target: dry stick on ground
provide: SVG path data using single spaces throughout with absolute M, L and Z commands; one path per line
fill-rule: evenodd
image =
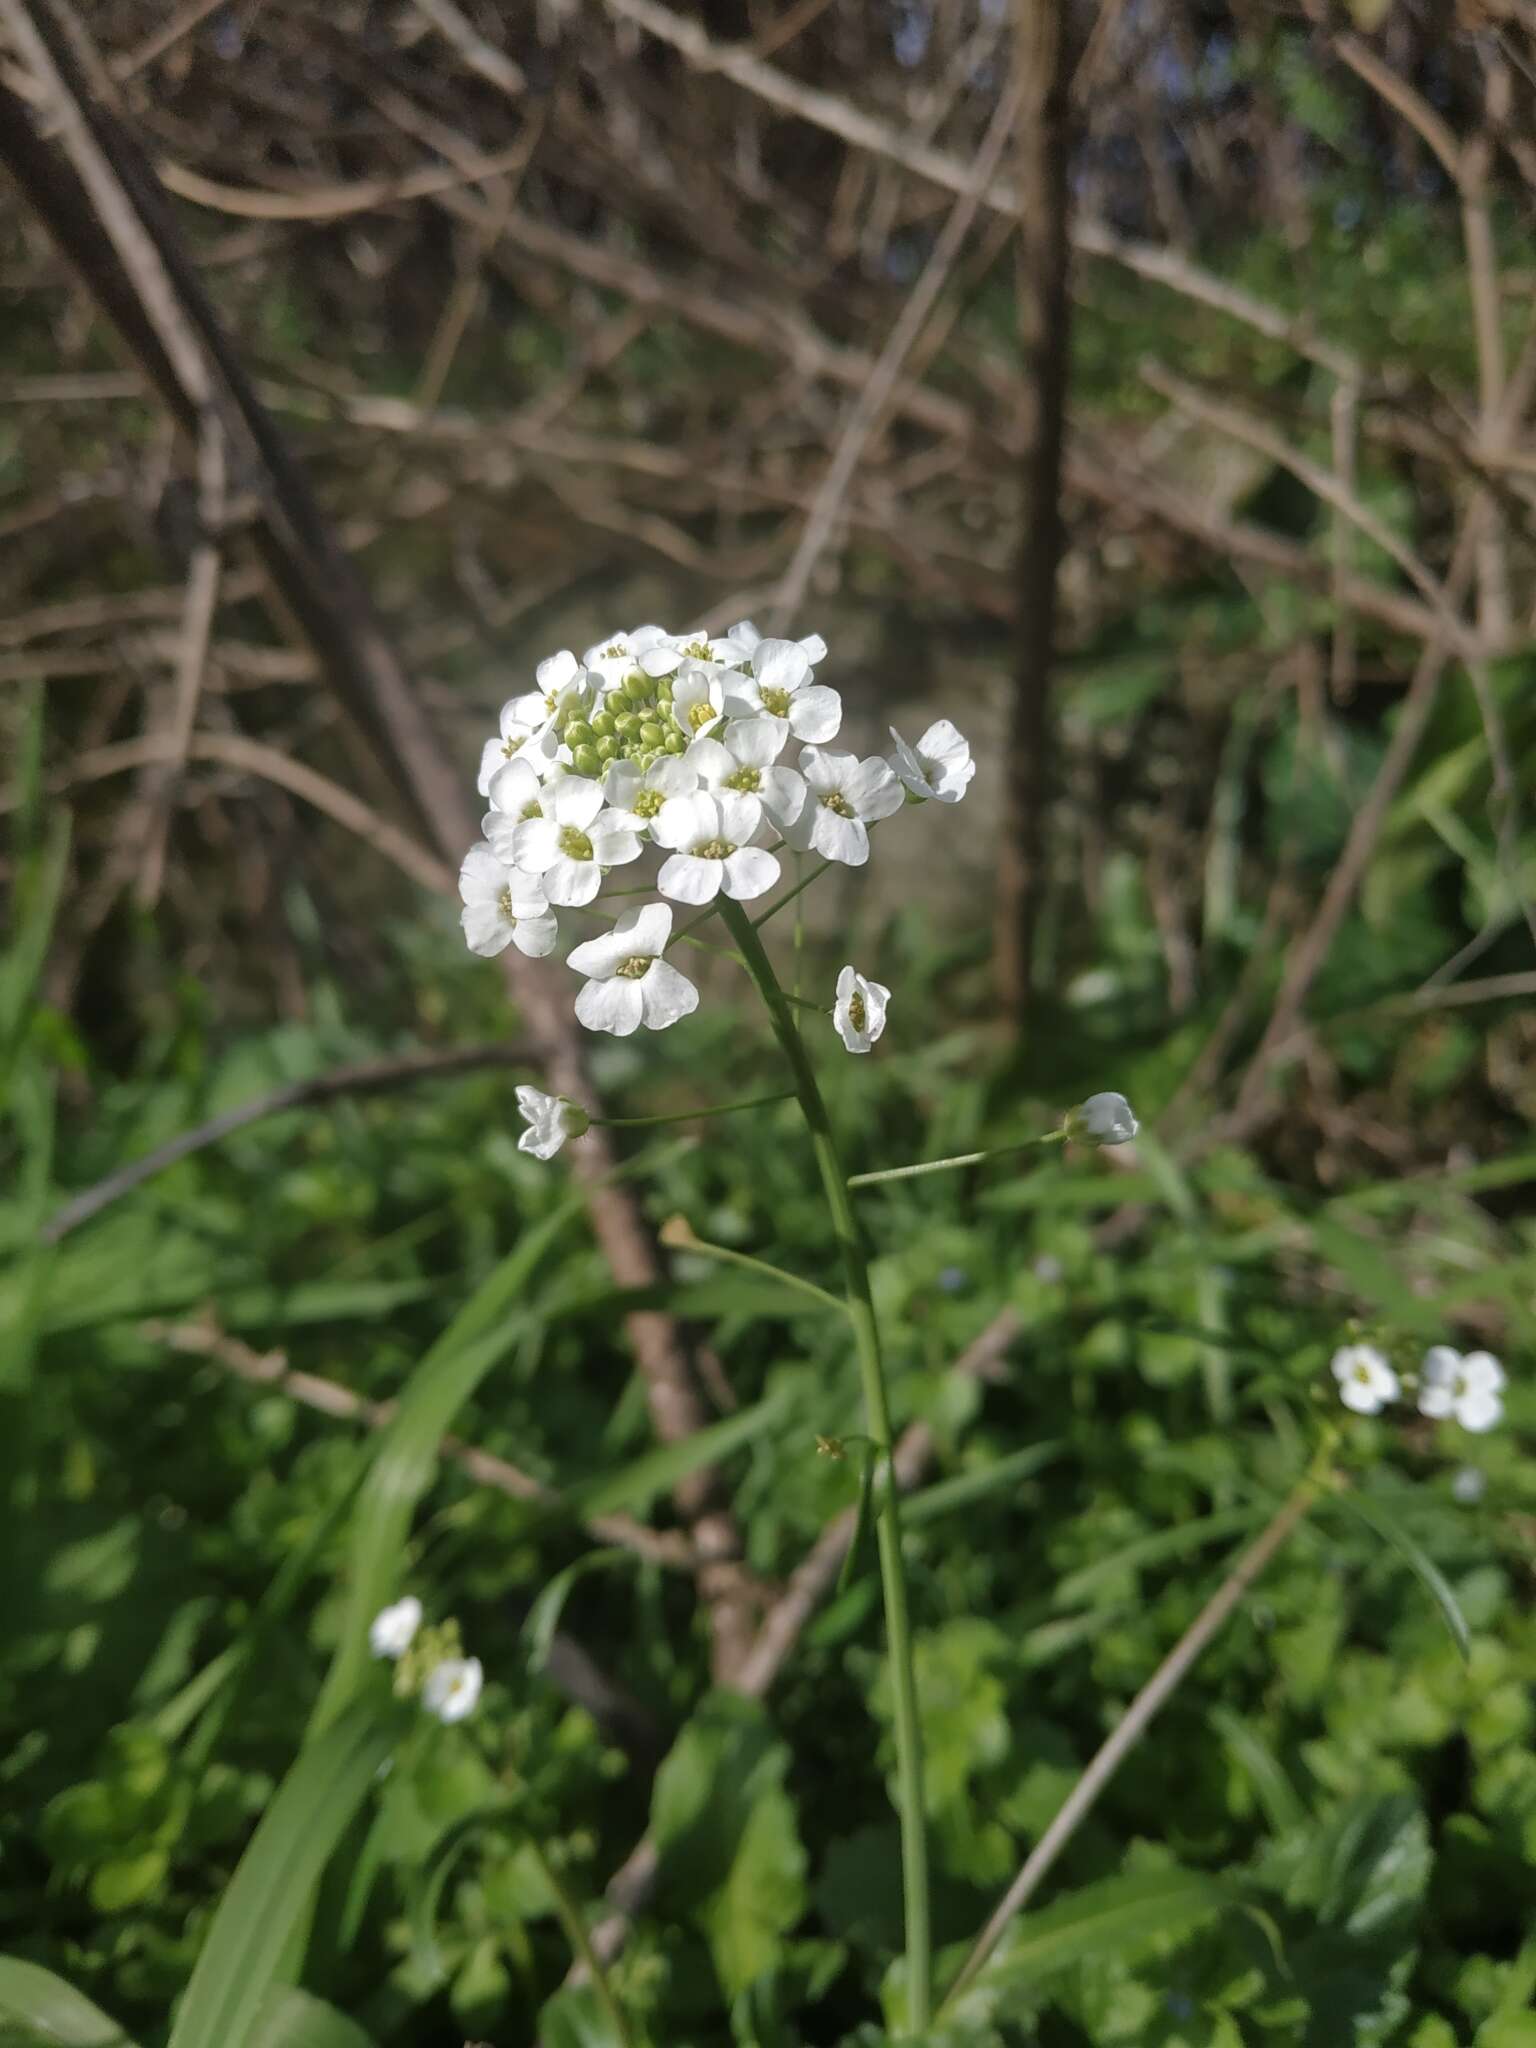
M 477 813 L 461 776 L 411 688 L 361 578 L 342 549 L 286 443 L 258 399 L 191 265 L 143 152 L 121 126 L 90 102 L 67 44 L 43 0 L 0 0 L 0 16 L 57 122 L 63 157 L 38 137 L 28 102 L 0 88 L 0 157 L 177 418 L 192 430 L 214 400 L 250 473 L 261 504 L 252 535 L 290 611 L 319 653 L 344 704 L 371 739 L 378 758 L 447 854 L 455 860 L 476 836 Z M 726 1676 L 750 1640 L 752 1595 L 736 1565 L 741 1546 L 734 1519 L 717 1499 L 717 1476 L 706 1466 L 678 1484 L 675 1497 L 703 1561 L 698 1586 L 709 1616 L 715 1673 Z M 598 1243 L 620 1288 L 650 1288 L 660 1277 L 654 1246 L 630 1191 L 610 1183 L 611 1149 L 596 1132 L 574 1160 Z M 656 1433 L 663 1442 L 680 1442 L 708 1420 L 674 1318 L 656 1309 L 626 1317 Z M 557 975 L 509 954 L 502 962 L 552 1093 L 591 1100 L 577 1031 Z
M 40 1234 L 43 1244 L 55 1244 L 125 1195 L 192 1154 L 220 1142 L 237 1131 L 272 1116 L 345 1097 L 378 1093 L 414 1083 L 494 1067 L 528 1065 L 530 1054 L 524 1045 L 508 1043 L 409 1054 L 396 1058 L 339 1067 L 309 1079 L 283 1084 L 217 1115 L 171 1139 L 74 1196 L 54 1214 Z
M 1024 1024 L 1032 1004 L 1035 936 L 1046 885 L 1046 817 L 1052 781 L 1050 695 L 1057 639 L 1059 566 L 1066 538 L 1062 496 L 1068 378 L 1070 373 L 1069 188 L 1072 59 L 1067 0 L 1015 0 L 1014 76 L 1025 101 L 1020 133 L 1017 301 L 1023 360 L 1018 386 L 1023 445 L 1019 473 L 1021 523 L 1014 628 L 1014 669 L 1002 770 L 1002 800 L 993 930 L 998 999 L 1015 1030 Z
M 751 1649 L 732 1680 L 732 1689 L 757 1700 L 766 1694 L 796 1646 L 813 1613 L 835 1584 L 857 1528 L 857 1511 L 849 1507 L 826 1525 L 764 1618 Z M 593 1929 L 593 1947 L 604 1964 L 617 1955 L 650 1895 L 659 1873 L 659 1857 L 651 1834 L 644 1834 L 604 1889 L 608 1913 Z M 957 1378 L 984 1380 L 997 1377 L 1005 1351 L 1021 1330 L 1016 1310 L 1005 1306 L 949 1368 Z M 902 1491 L 914 1490 L 932 1461 L 936 1446 L 930 1425 L 917 1421 L 903 1430 L 890 1459 L 895 1482 Z M 579 1983 L 585 1974 L 577 1966 L 567 1981 Z
M 304 1406 L 337 1419 L 357 1422 L 372 1430 L 386 1429 L 399 1409 L 396 1401 L 376 1402 L 332 1380 L 290 1368 L 282 1350 L 259 1353 L 220 1328 L 210 1316 L 187 1324 L 152 1320 L 143 1325 L 143 1335 L 185 1353 L 208 1358 L 245 1381 L 277 1391 Z M 571 1516 L 597 1537 L 671 1569 L 692 1569 L 697 1562 L 688 1538 L 679 1531 L 655 1530 L 623 1512 L 583 1516 L 568 1507 L 559 1491 L 504 1459 L 448 1434 L 439 1444 L 439 1455 L 464 1471 L 476 1484 Z
M 1237 1562 L 1223 1584 L 1140 1691 L 1095 1756 L 1026 1861 L 983 1930 L 942 2005 L 947 2005 L 975 1978 L 1013 1920 L 1031 1898 L 1124 1759 L 1201 1654 L 1235 1610 L 1249 1588 L 1302 1523 L 1316 1501 L 1322 1482 L 1310 1474 L 1294 1491 L 1268 1526 Z
M 791 623 L 804 597 L 812 573 L 830 537 L 841 504 L 868 443 L 885 416 L 902 367 L 944 287 L 977 212 L 981 197 L 1007 144 L 1020 97 L 1017 84 L 999 102 L 977 161 L 972 182 L 956 203 L 867 380 L 855 400 L 797 546 L 770 607 L 770 616 L 780 628 Z

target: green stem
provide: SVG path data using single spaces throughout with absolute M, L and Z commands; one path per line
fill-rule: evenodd
M 825 860 L 804 876 L 789 890 L 753 921 L 755 927 L 759 928 L 797 898 L 834 864 Z
M 754 1109 L 794 1098 L 796 1091 L 788 1089 L 667 1114 L 627 1118 L 591 1117 L 591 1124 L 608 1128 L 640 1128 L 688 1122 L 707 1117 L 718 1116 Z
M 892 1426 L 867 1266 L 842 1161 L 825 1104 L 792 1014 L 754 924 L 737 903 L 722 900 L 721 913 L 760 992 L 796 1084 L 844 1264 L 848 1312 L 852 1322 L 869 1431 L 884 1457 L 890 1456 Z M 902 1846 L 910 2034 L 920 2037 L 927 2033 L 931 2012 L 931 1942 L 921 1736 L 897 1490 L 893 1485 L 876 1524 L 894 1694 L 898 1801 Z
M 851 1189 L 899 1179 L 907 1179 L 968 1166 L 1011 1153 L 1062 1141 L 1064 1132 L 1055 1131 L 1034 1137 L 1013 1141 L 1003 1145 L 954 1156 L 869 1172 L 850 1177 L 846 1185 Z
M 573 1951 L 589 1975 L 598 1998 L 612 2026 L 620 2048 L 634 2048 L 633 2038 L 589 1935 L 578 1904 L 566 1887 L 538 1840 L 531 1833 L 525 1839 L 554 1900 L 557 1914 Z
M 698 1238 L 682 1217 L 662 1228 L 661 1241 L 670 1249 L 695 1253 L 763 1275 L 809 1298 L 841 1315 L 848 1309 L 845 1301 L 811 1281 L 754 1256 Z

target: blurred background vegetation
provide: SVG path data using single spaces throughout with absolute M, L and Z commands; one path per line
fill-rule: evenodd
M 863 1168 L 1031 1132 L 1093 1086 L 1125 1088 L 1146 1126 L 1137 1154 L 924 1180 L 867 1197 L 900 1424 L 926 1426 L 912 1538 L 943 1942 L 972 1932 L 1098 1742 L 1305 1460 L 1312 1390 L 1345 1323 L 1494 1348 L 1511 1369 L 1510 1424 L 1488 1440 L 1362 1423 L 1357 1485 L 1440 1571 L 1471 1633 L 1465 1658 L 1408 1565 L 1341 1502 L 1310 1519 L 1072 1844 L 1060 1884 L 1222 1873 L 1240 1905 L 1034 1970 L 965 2042 L 1531 2047 L 1536 2040 L 1536 1403 L 1527 1386 L 1536 1312 L 1535 439 L 1536 12 L 1519 0 L 1102 0 L 335 1 L 1 0 L 0 748 L 11 765 L 0 1032 L 7 1616 L 0 1648 L 0 1917 L 6 1950 L 67 1977 L 127 2031 L 41 2037 L 162 2044 L 218 1895 L 304 1732 L 362 1560 L 351 1510 L 386 1402 L 410 1395 L 454 1311 L 558 1208 L 567 1176 L 516 1153 L 515 1077 L 641 1114 L 762 1087 L 770 1041 L 722 979 L 698 1019 L 645 1046 L 573 1044 L 566 970 L 505 982 L 461 949 L 451 895 L 481 738 L 542 655 L 648 619 L 824 632 L 859 750 L 950 715 L 982 762 L 959 812 L 893 820 L 866 875 L 806 898 L 807 987 L 850 957 L 897 989 L 888 1036 L 869 1063 L 824 1058 L 834 1109 Z M 486 1658 L 487 1707 L 349 1838 L 275 2044 L 605 2041 L 535 1869 L 483 1815 L 513 1774 L 575 1890 L 634 1908 L 614 1939 L 615 1987 L 656 2042 L 864 2042 L 900 1937 L 876 1584 L 824 1585 L 780 1665 L 749 1682 L 754 1635 L 857 1478 L 811 1446 L 859 1423 L 836 1335 L 792 1297 L 621 1235 L 682 1210 L 703 1234 L 825 1279 L 832 1255 L 789 1108 L 671 1147 L 552 1227 L 525 1308 L 451 1426 L 481 1462 L 444 1459 L 393 1567 Z M 158 1146 L 285 1087 L 295 1098 L 85 1214 L 63 1204 Z M 0 2040 L 37 2038 L 0 1978 Z

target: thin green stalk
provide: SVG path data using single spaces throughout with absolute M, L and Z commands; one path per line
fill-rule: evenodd
M 697 1119 L 730 1114 L 766 1106 L 794 1098 L 796 1092 L 793 1088 L 665 1114 L 630 1118 L 591 1117 L 590 1122 L 595 1126 L 630 1129 L 689 1122 Z
M 1060 1142 L 1065 1133 L 1054 1131 L 1048 1133 L 973 1152 L 854 1175 L 848 1179 L 847 1186 L 852 1189 L 888 1181 L 912 1178 L 973 1165 L 990 1159 L 1036 1146 Z
M 721 901 L 721 913 L 762 996 L 796 1084 L 844 1264 L 848 1313 L 852 1322 L 869 1431 L 883 1456 L 889 1459 L 893 1432 L 867 1266 L 842 1161 L 826 1107 L 790 1008 L 753 922 L 736 902 Z M 898 1799 L 902 1852 L 910 2033 L 919 2038 L 927 2032 L 931 2014 L 931 1942 L 922 1755 L 912 1637 L 900 1527 L 899 1493 L 892 1486 L 876 1524 L 894 1694 Z
M 819 865 L 804 876 L 789 890 L 753 921 L 754 927 L 759 928 L 797 898 L 834 864 L 824 859 Z
M 634 2048 L 633 2037 L 589 1935 L 579 1907 L 561 1879 L 539 1841 L 530 1833 L 525 1839 L 555 1902 L 556 1911 L 572 1949 L 587 1973 L 614 2031 L 621 2048 Z
M 821 1306 L 830 1308 L 840 1315 L 848 1311 L 846 1302 L 813 1282 L 754 1256 L 698 1238 L 682 1216 L 676 1216 L 663 1225 L 660 1234 L 661 1242 L 669 1248 L 695 1253 L 763 1275 L 814 1300 Z

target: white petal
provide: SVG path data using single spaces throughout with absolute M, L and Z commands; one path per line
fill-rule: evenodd
M 551 789 L 546 799 L 545 808 L 560 825 L 585 831 L 598 816 L 603 807 L 604 800 L 602 787 L 596 780 L 578 775 L 563 776 Z
M 895 729 L 889 728 L 895 750 L 890 763 L 901 782 L 915 795 L 922 799 L 931 799 L 937 794 L 921 762 L 914 751 Z
M 1486 1350 L 1467 1353 L 1460 1363 L 1465 1392 L 1484 1392 L 1497 1393 L 1505 1387 L 1506 1377 L 1499 1360 Z
M 615 977 L 608 980 L 587 980 L 577 997 L 574 1011 L 578 1019 L 589 1030 L 607 1032 L 620 1037 L 631 1035 L 640 1025 L 642 1014 L 641 983 L 631 979 Z
M 645 781 L 648 786 L 668 798 L 690 794 L 697 787 L 701 770 L 690 754 L 682 756 L 664 755 L 646 772 Z M 707 740 L 697 743 L 702 746 L 710 746 L 718 743 Z
M 775 826 L 782 832 L 801 815 L 806 799 L 806 787 L 803 777 L 790 768 L 769 767 L 760 771 L 760 794 L 764 809 Z
M 595 860 L 577 860 L 561 853 L 544 872 L 543 879 L 549 903 L 562 907 L 580 907 L 591 902 L 599 892 L 602 879 L 601 870 Z
M 1383 1399 L 1373 1382 L 1364 1382 L 1350 1378 L 1341 1385 L 1340 1397 L 1344 1405 L 1354 1412 L 1366 1415 L 1378 1413 L 1383 1404 Z
M 657 844 L 669 848 L 687 848 L 717 836 L 717 811 L 715 797 L 706 791 L 698 791 L 690 795 L 668 798 L 652 824 L 652 837 Z
M 629 910 L 620 917 L 611 936 L 624 947 L 618 958 L 660 955 L 665 949 L 671 935 L 673 916 L 671 909 L 665 904 L 653 903 Z
M 840 694 L 829 686 L 816 684 L 800 690 L 791 701 L 789 712 L 790 725 L 796 736 L 804 741 L 822 743 L 835 737 L 840 729 L 843 708 Z
M 1463 1428 L 1472 1433 L 1484 1433 L 1496 1426 L 1503 1414 L 1503 1404 L 1498 1393 L 1490 1388 L 1468 1389 L 1456 1406 L 1456 1418 Z
M 625 811 L 632 811 L 635 798 L 643 784 L 642 772 L 636 762 L 621 759 L 610 765 L 603 783 L 604 794 L 609 804 Z
M 582 666 L 570 650 L 563 650 L 540 662 L 536 670 L 536 678 L 540 691 L 546 695 L 555 694 L 569 684 L 578 680 L 583 674 Z
M 575 946 L 567 957 L 567 964 L 576 972 L 598 979 L 605 979 L 613 975 L 620 964 L 632 955 L 634 948 L 630 941 L 615 929 L 598 935 Z
M 687 978 L 665 961 L 658 958 L 638 984 L 625 985 L 638 988 L 642 1001 L 643 1022 L 649 1029 L 664 1029 L 695 1010 L 699 1001 L 698 990 Z
M 718 859 L 702 859 L 686 853 L 674 853 L 663 863 L 658 876 L 657 886 L 661 894 L 673 900 L 695 906 L 701 906 L 713 901 L 719 892 L 724 878 L 724 864 Z
M 459 889 L 463 902 L 494 901 L 509 881 L 508 871 L 489 843 L 481 842 L 471 847 L 464 857 L 459 874 Z
M 482 820 L 482 826 L 492 850 L 503 864 L 510 868 L 516 867 L 515 837 L 520 822 L 512 817 L 489 811 Z
M 491 782 L 488 795 L 493 809 L 515 819 L 520 818 L 529 804 L 539 804 L 542 794 L 540 781 L 532 764 L 525 757 L 502 762 Z
M 499 737 L 484 742 L 477 778 L 477 789 L 480 795 L 485 796 L 489 794 L 495 775 L 507 762 L 504 743 Z
M 777 859 L 765 849 L 739 846 L 737 851 L 725 859 L 723 887 L 726 895 L 737 901 L 751 901 L 772 888 L 779 879 L 780 869 Z
M 808 746 L 801 751 L 800 770 L 809 787 L 817 793 L 824 794 L 843 790 L 857 767 L 857 758 L 850 753 L 826 751 L 814 746 Z
M 788 721 L 765 715 L 741 719 L 732 723 L 726 730 L 725 745 L 737 763 L 764 768 L 777 760 L 788 735 Z
M 740 847 L 749 844 L 761 825 L 762 807 L 760 799 L 755 795 L 734 791 L 724 791 L 715 800 L 718 815 L 716 836 Z
M 527 957 L 534 958 L 546 957 L 557 944 L 558 926 L 556 918 L 547 912 L 525 916 L 520 914 L 516 925 L 511 934 L 512 939 L 518 950 Z
M 684 658 L 681 649 L 667 645 L 658 645 L 642 652 L 639 662 L 640 669 L 649 677 L 660 678 L 674 674 Z
M 697 781 L 701 781 L 710 791 L 715 789 L 738 767 L 737 757 L 718 739 L 706 737 L 693 742 L 685 757 L 666 757 L 680 766 L 691 766 Z M 668 795 L 691 793 L 686 791 L 672 792 Z M 726 730 L 733 732 L 739 728 L 733 727 Z
M 601 866 L 610 868 L 625 865 L 638 858 L 642 850 L 642 843 L 635 831 L 626 828 L 620 821 L 620 814 L 609 813 L 607 819 L 601 819 L 591 828 L 589 837 L 593 850 L 593 860 Z
M 483 957 L 496 957 L 515 936 L 515 927 L 502 917 L 494 903 L 466 904 L 460 915 L 461 927 L 470 950 Z
M 1417 1406 L 1420 1414 L 1430 1419 L 1443 1420 L 1451 1415 L 1457 1403 L 1451 1386 L 1431 1383 L 1420 1386 Z
M 901 787 L 887 762 L 873 755 L 860 763 L 844 787 L 844 795 L 863 820 L 873 821 L 885 818 L 901 807 L 904 800 Z
M 868 833 L 864 824 L 859 818 L 845 818 L 821 805 L 815 805 L 811 834 L 811 844 L 824 858 L 852 866 L 861 866 L 867 863 L 869 851 Z M 813 807 L 809 805 L 803 816 L 809 816 Z
M 817 633 L 802 637 L 797 643 L 806 656 L 809 662 L 813 664 L 825 658 L 828 650 L 824 638 Z
M 810 664 L 804 651 L 796 643 L 781 639 L 767 639 L 759 641 L 753 652 L 753 668 L 761 688 L 795 692 L 810 674 Z

